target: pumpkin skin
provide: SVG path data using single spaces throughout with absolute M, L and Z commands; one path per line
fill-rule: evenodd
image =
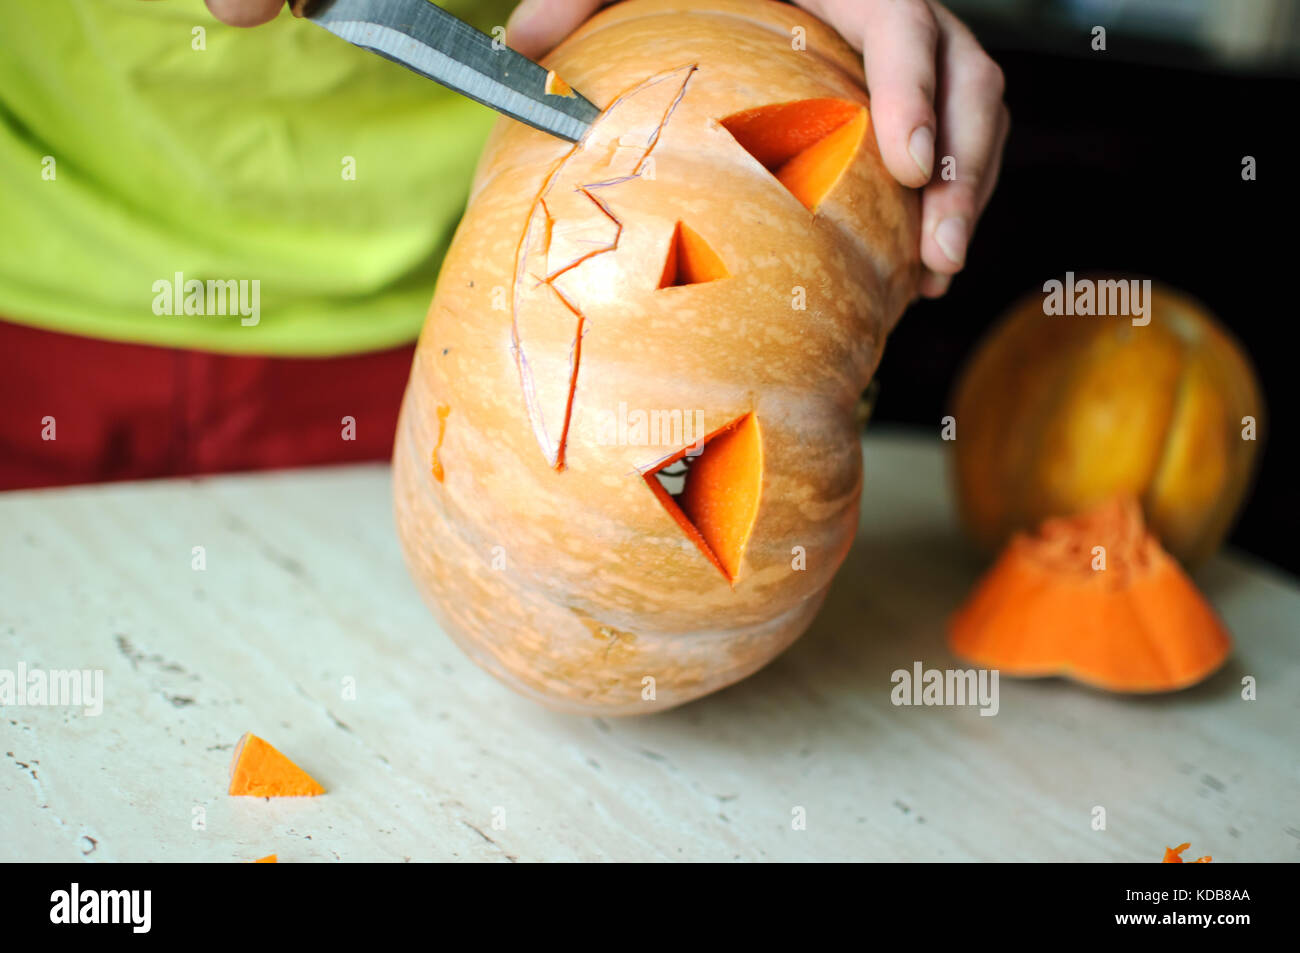
M 1264 425 L 1264 401 L 1251 367 L 1240 347 L 1202 306 L 1175 290 L 1153 283 L 1149 324 L 1135 327 L 1129 317 L 1044 315 L 1043 296 L 1035 293 L 1017 305 L 980 345 L 959 377 L 951 407 L 958 430 L 950 456 L 960 515 L 970 537 L 989 552 L 998 548 L 1015 532 L 1030 529 L 1047 518 L 1077 514 L 1119 494 L 1138 498 L 1147 524 L 1166 550 L 1191 568 L 1201 563 L 1221 545 L 1249 486 Z M 1258 439 L 1243 439 L 1243 417 L 1255 417 Z
M 578 147 L 506 119 L 497 124 L 479 164 L 469 206 L 446 257 L 405 393 L 394 456 L 395 516 L 408 567 L 443 628 L 476 663 L 519 692 L 557 710 L 592 714 L 640 714 L 674 706 L 736 682 L 771 660 L 807 629 L 854 537 L 862 478 L 854 405 L 878 363 L 885 337 L 915 294 L 919 273 L 918 197 L 894 182 L 878 156 L 859 57 L 829 28 L 801 10 L 776 2 L 629 0 L 599 13 L 546 59 L 544 66 L 605 110 Z M 609 415 L 619 407 L 682 412 L 711 438 L 689 472 L 709 481 L 685 522 L 654 488 L 652 471 L 685 448 L 609 438 Z M 811 100 L 841 103 L 807 107 L 800 121 L 748 113 L 735 122 L 742 144 L 720 121 L 766 106 Z M 810 182 L 830 185 L 812 210 L 805 203 Z M 806 30 L 807 50 L 791 49 L 793 27 Z M 709 555 L 703 533 L 731 534 Z M 857 127 L 829 129 L 840 114 L 857 116 Z M 800 135 L 817 143 L 787 157 Z

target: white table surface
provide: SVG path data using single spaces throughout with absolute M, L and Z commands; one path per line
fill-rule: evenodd
M 12 706 L 0 711 L 0 860 L 239 861 L 277 852 L 281 862 L 445 860 L 1155 860 L 1182 840 L 1219 861 L 1300 860 L 1300 588 L 1292 578 L 1239 555 L 1220 556 L 1197 578 L 1238 640 L 1226 670 L 1191 691 L 1158 698 L 1115 698 L 1058 680 L 1001 683 L 1000 713 L 982 718 L 975 709 L 893 707 L 889 673 L 919 660 L 929 667 L 960 667 L 945 650 L 943 624 L 981 568 L 956 534 L 938 440 L 878 432 L 865 442 L 867 483 L 859 538 L 814 628 L 784 656 L 739 686 L 666 714 L 634 719 L 591 719 L 549 713 L 478 671 L 437 628 L 405 572 L 392 524 L 388 469 L 379 465 L 0 494 L 0 668 L 103 669 L 105 702 L 99 718 L 65 708 Z M 321 798 L 268 800 L 225 796 L 231 747 L 245 730 L 261 735 L 313 773 L 328 790 Z M 1258 701 L 1242 701 L 1239 681 L 1248 673 L 1258 679 Z M 191 569 L 193 546 L 206 547 L 206 571 Z M 1092 830 L 1093 807 L 1106 808 L 1106 830 Z M 355 678 L 356 700 L 343 698 L 343 679 Z M 806 829 L 792 829 L 796 807 L 804 809 Z

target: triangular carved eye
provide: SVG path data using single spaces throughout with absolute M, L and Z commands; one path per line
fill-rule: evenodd
M 723 118 L 721 123 L 733 137 L 782 183 L 807 208 L 814 211 L 854 158 L 867 127 L 868 115 L 864 107 L 851 101 L 827 98 L 797 101 L 754 108 Z
M 757 513 L 762 483 L 762 450 L 759 424 L 754 414 L 747 414 L 704 439 L 697 453 L 693 444 L 644 473 L 644 478 L 663 506 L 712 563 L 733 583 Z
M 660 289 L 713 281 L 729 277 L 729 273 L 718 255 L 697 232 L 678 221 L 671 240 L 659 285 Z

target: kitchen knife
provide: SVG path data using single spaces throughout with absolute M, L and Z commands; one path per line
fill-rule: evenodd
M 426 0 L 292 0 L 293 15 L 309 19 L 348 42 L 378 54 L 512 118 L 569 141 L 579 141 L 601 110 L 563 82 L 550 83 L 548 70 Z

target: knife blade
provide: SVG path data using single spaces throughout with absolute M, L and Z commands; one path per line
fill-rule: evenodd
M 576 91 L 560 84 L 560 92 L 548 92 L 548 70 L 467 24 L 428 0 L 293 0 L 293 15 L 307 18 L 350 43 L 380 55 L 510 117 L 573 143 L 581 139 L 601 110 Z

